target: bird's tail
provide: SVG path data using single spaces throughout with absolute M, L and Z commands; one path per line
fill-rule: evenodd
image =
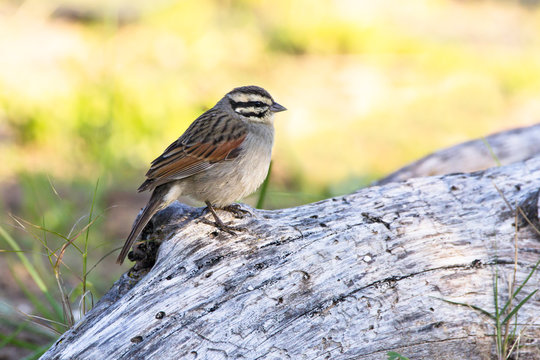
M 167 196 L 164 196 L 163 191 L 163 185 L 154 190 L 148 203 L 145 207 L 141 215 L 137 219 L 130 232 L 116 261 L 118 264 L 122 264 L 136 239 L 141 232 L 156 212 L 168 206 L 173 201 L 168 201 Z

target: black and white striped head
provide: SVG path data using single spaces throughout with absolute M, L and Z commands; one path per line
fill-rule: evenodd
M 286 108 L 275 102 L 269 93 L 261 87 L 255 86 L 243 86 L 234 89 L 226 95 L 233 111 L 251 121 L 258 122 L 271 122 L 274 113 L 286 110 Z

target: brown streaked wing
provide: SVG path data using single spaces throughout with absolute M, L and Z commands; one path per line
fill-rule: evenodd
M 195 120 L 181 137 L 167 148 L 163 154 L 154 160 L 146 175 L 148 179 L 145 184 L 149 182 L 152 188 L 170 181 L 185 178 L 207 169 L 217 162 L 231 159 L 238 156 L 239 151 L 234 151 L 231 156 L 232 151 L 239 148 L 248 133 L 246 127 L 241 120 L 232 119 L 226 114 L 221 113 L 215 109 L 211 109 Z

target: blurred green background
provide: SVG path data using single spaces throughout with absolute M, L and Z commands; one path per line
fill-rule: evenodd
M 254 84 L 265 88 L 290 111 L 277 114 L 273 169 L 265 202 L 266 209 L 291 206 L 353 191 L 432 151 L 501 130 L 535 123 L 540 109 L 540 13 L 536 1 L 350 0 L 200 0 L 196 1 L 146 0 L 68 0 L 0 1 L 0 226 L 22 251 L 16 252 L 5 236 L 0 236 L 0 268 L 11 276 L 0 276 L 0 359 L 39 354 L 57 336 L 46 330 L 37 330 L 32 322 L 20 323 L 23 313 L 36 312 L 37 302 L 46 297 L 22 260 L 24 256 L 42 277 L 52 298 L 60 296 L 47 256 L 56 251 L 70 238 L 88 224 L 91 205 L 94 219 L 89 232 L 74 242 L 81 244 L 88 235 L 87 252 L 68 247 L 63 258 L 62 278 L 75 308 L 80 308 L 81 281 L 97 301 L 127 267 L 115 267 L 113 250 L 121 246 L 140 207 L 144 205 L 148 195 L 135 192 L 151 160 L 182 133 L 192 120 L 236 86 Z M 80 252 L 87 255 L 87 271 L 103 259 L 84 279 Z M 58 310 L 41 310 L 42 315 L 58 316 Z M 245 200 L 253 205 L 257 194 Z

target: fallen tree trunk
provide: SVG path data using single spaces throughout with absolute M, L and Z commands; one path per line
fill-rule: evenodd
M 153 260 L 141 259 L 136 269 L 124 275 L 90 312 L 51 347 L 42 359 L 385 359 L 388 351 L 395 351 L 412 359 L 491 359 L 496 352 L 495 320 L 475 309 L 454 303 L 471 304 L 495 315 L 494 297 L 500 309 L 508 299 L 509 283 L 515 277 L 514 290 L 525 280 L 540 257 L 540 237 L 537 232 L 540 173 L 540 156 L 527 161 L 474 173 L 421 178 L 362 189 L 356 193 L 290 209 L 267 211 L 250 209 L 254 216 L 231 220 L 247 229 L 236 237 L 216 232 L 211 226 L 196 222 L 202 211 L 177 203 L 156 215 L 147 238 L 164 240 L 154 266 L 149 270 L 144 268 Z M 517 329 L 509 344 L 519 338 L 519 346 L 514 349 L 521 359 L 540 359 L 540 297 L 534 293 L 511 318 L 508 330 Z M 540 276 L 536 271 L 505 312 L 505 316 L 539 286 Z M 499 279 L 495 296 L 494 279 Z
M 481 170 L 500 165 L 507 165 L 519 161 L 523 161 L 540 154 L 540 124 L 514 129 L 494 134 L 481 139 L 469 141 L 462 144 L 438 151 L 408 165 L 398 170 L 375 183 L 375 185 L 382 185 L 391 182 L 402 181 L 412 178 L 439 175 L 460 172 L 471 172 Z

